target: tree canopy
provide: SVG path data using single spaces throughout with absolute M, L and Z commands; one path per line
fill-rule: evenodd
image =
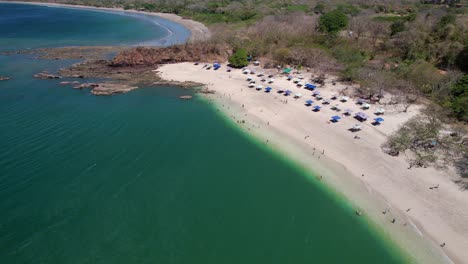
M 248 65 L 247 52 L 246 50 L 241 48 L 241 49 L 236 50 L 236 52 L 231 56 L 230 56 L 228 60 L 230 65 L 233 67 L 238 68 L 244 67 Z
M 451 99 L 450 106 L 455 115 L 458 119 L 463 121 L 468 122 L 468 75 L 466 74 L 451 88 L 451 94 L 452 98 Z
M 326 13 L 321 16 L 320 15 L 319 23 L 319 27 L 320 31 L 327 33 L 335 33 L 347 27 L 348 25 L 348 18 L 344 13 L 339 10 L 333 10 L 333 11 Z

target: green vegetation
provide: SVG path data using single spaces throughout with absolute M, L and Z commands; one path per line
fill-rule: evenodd
M 454 114 L 458 119 L 468 122 L 468 76 L 466 73 L 457 83 L 452 86 L 450 92 L 449 100 L 446 105 L 451 108 Z
M 247 66 L 248 64 L 249 63 L 247 57 L 248 59 L 247 51 L 244 49 L 238 49 L 233 55 L 229 57 L 229 64 L 233 67 L 237 68 L 241 68 Z
M 449 134 L 440 132 L 443 128 L 443 124 L 434 114 L 431 109 L 411 119 L 403 125 L 404 126 L 391 135 L 386 143 L 382 146 L 384 151 L 392 155 L 396 155 L 407 150 L 411 150 L 412 156 L 406 156 L 410 163 L 409 168 L 412 168 L 413 166 L 422 167 L 437 163 L 438 166 L 445 166 L 448 162 L 452 162 L 463 156 L 466 152 L 463 142 L 463 135 L 459 133 L 455 132 Z
M 392 23 L 390 28 L 391 30 L 391 31 L 390 35 L 393 36 L 396 34 L 405 30 L 405 22 L 401 20 L 398 20 L 393 23 Z
M 291 5 L 287 7 L 288 11 L 297 12 L 297 11 L 308 12 L 310 8 L 308 5 Z
M 333 34 L 347 27 L 348 23 L 348 18 L 342 11 L 338 10 L 335 10 L 328 13 L 326 13 L 321 16 L 320 15 L 319 23 L 319 27 L 320 31 Z

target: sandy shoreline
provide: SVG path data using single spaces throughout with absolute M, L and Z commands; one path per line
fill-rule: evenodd
M 0 1 L 0 3 L 9 3 L 26 4 L 30 4 L 44 6 L 50 6 L 72 8 L 87 9 L 91 10 L 112 11 L 116 11 L 136 14 L 140 14 L 154 16 L 162 18 L 182 25 L 188 29 L 191 33 L 190 40 L 195 41 L 204 40 L 210 38 L 211 34 L 209 30 L 206 26 L 199 22 L 183 18 L 179 16 L 174 14 L 162 13 L 157 13 L 141 11 L 131 10 L 125 10 L 121 8 L 115 8 L 95 7 L 79 5 L 73 5 L 52 3 L 38 2 L 7 1 Z
M 380 147 L 388 134 L 397 129 L 399 125 L 418 113 L 418 106 L 411 107 L 407 113 L 402 113 L 398 109 L 388 108 L 384 116 L 385 122 L 380 126 L 372 126 L 369 121 L 362 123 L 364 129 L 358 134 L 362 139 L 354 139 L 355 134 L 347 130 L 358 121 L 350 117 L 343 117 L 339 123 L 326 123 L 332 115 L 342 115 L 319 103 L 324 108 L 318 113 L 312 112 L 310 107 L 304 106 L 305 100 L 311 99 L 317 104 L 309 91 L 297 88 L 283 77 L 276 76 L 276 80 L 271 86 L 274 90 L 270 94 L 247 87 L 246 77 L 238 69 L 228 74 L 225 70 L 225 65 L 217 71 L 203 69 L 190 63 L 163 65 L 158 70 L 163 79 L 178 81 L 190 81 L 207 84 L 208 88 L 216 91 L 216 95 L 208 95 L 208 100 L 213 100 L 221 111 L 243 130 L 254 135 L 263 143 L 285 155 L 303 167 L 323 177 L 323 182 L 342 195 L 374 223 L 386 236 L 411 255 L 417 263 L 468 263 L 468 192 L 463 192 L 447 177 L 448 172 L 429 168 L 415 168 L 408 170 L 408 164 L 403 157 L 392 157 L 382 152 Z M 328 98 L 345 86 L 328 83 L 320 89 L 324 98 Z M 275 93 L 278 87 L 302 93 L 303 97 L 298 100 Z M 361 111 L 355 103 L 350 101 L 345 103 L 333 101 L 332 105 L 339 104 L 343 109 L 350 108 L 356 112 Z M 373 118 L 374 106 L 365 112 Z M 434 191 L 428 188 L 438 184 L 439 188 Z M 238 124 L 240 120 L 245 120 L 245 124 Z M 443 243 L 447 243 L 444 248 L 439 247 Z M 381 213 L 388 208 L 391 212 Z M 260 78 L 255 77 L 258 86 Z M 268 85 L 260 82 L 264 88 Z M 391 223 L 394 217 L 396 223 Z

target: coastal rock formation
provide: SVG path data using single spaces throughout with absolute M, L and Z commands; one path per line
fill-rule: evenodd
M 199 92 L 197 93 L 210 94 L 215 94 L 215 90 L 209 90 L 208 88 L 204 88 L 202 89 L 196 92 Z
M 129 66 L 142 65 L 151 66 L 159 64 L 193 61 L 225 61 L 229 55 L 228 49 L 225 47 L 217 45 L 211 45 L 196 43 L 181 45 L 160 48 L 138 47 L 133 49 L 125 50 L 118 54 L 112 61 L 111 65 L 116 67 L 123 66 Z
M 109 54 L 116 53 L 121 51 L 127 49 L 127 47 L 101 46 L 71 46 L 67 47 L 41 48 L 37 49 L 17 50 L 12 51 L 0 52 L 0 55 L 6 55 L 4 56 L 20 54 L 37 55 L 36 59 L 64 60 L 62 59 L 85 59 L 89 60 L 91 59 L 95 60 L 107 58 Z
M 43 79 L 58 79 L 62 78 L 61 76 L 52 74 L 46 72 L 43 72 L 33 75 L 34 78 Z
M 178 97 L 183 100 L 188 100 L 192 99 L 192 96 L 188 95 L 185 95 Z
M 183 82 L 163 80 L 164 81 L 161 81 L 153 82 L 152 85 L 159 86 L 175 86 L 183 88 L 188 88 L 201 87 L 204 85 L 199 83 L 187 81 Z
M 110 95 L 120 93 L 125 93 L 133 90 L 139 88 L 136 86 L 131 86 L 123 84 L 111 83 L 101 83 L 90 91 L 95 95 Z
M 96 83 L 85 83 L 78 85 L 72 87 L 75 89 L 91 88 L 94 88 L 99 87 L 100 84 Z

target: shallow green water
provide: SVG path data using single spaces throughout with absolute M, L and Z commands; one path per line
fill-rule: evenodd
M 31 75 L 46 68 L 53 70 L 71 62 L 32 60 L 24 56 L 2 57 L 0 73 L 12 77 L 10 81 L 0 83 L 0 213 L 0 263 L 258 263 L 403 263 L 402 259 L 351 210 L 307 179 L 307 175 L 275 154 L 257 146 L 253 140 L 231 126 L 208 104 L 202 100 L 180 101 L 177 96 L 190 93 L 185 90 L 169 87 L 145 88 L 126 94 L 108 97 L 97 97 L 84 90 L 76 90 L 58 85 L 58 81 L 34 80 Z

